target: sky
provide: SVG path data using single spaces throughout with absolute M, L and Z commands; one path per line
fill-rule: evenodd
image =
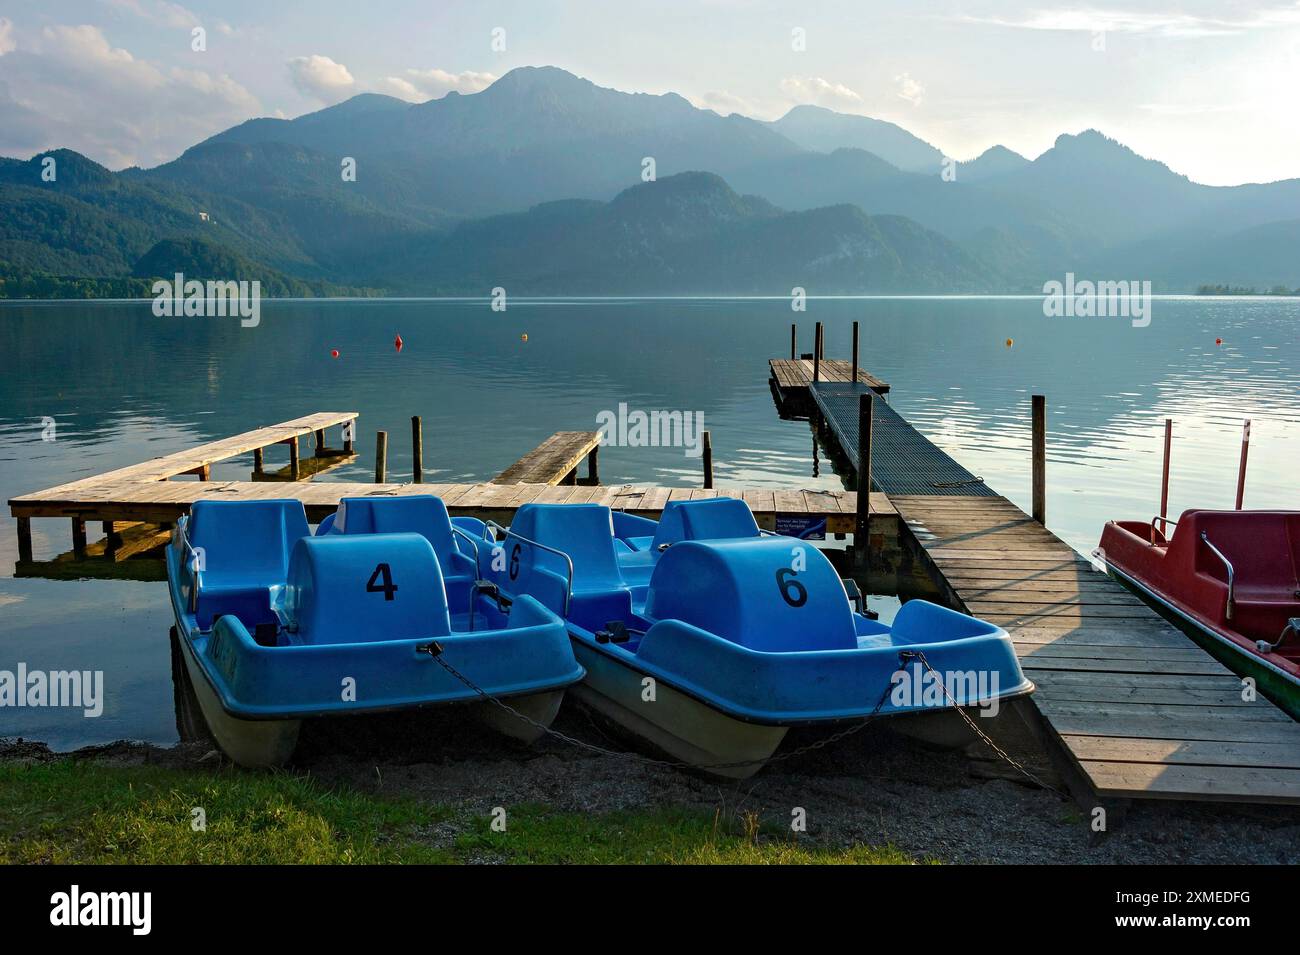
M 774 120 L 794 105 L 810 103 L 896 122 L 961 161 L 999 143 L 1033 159 L 1063 134 L 1093 127 L 1201 183 L 1223 185 L 1300 177 L 1300 0 L 1118 1 L 1096 4 L 978 0 L 807 0 L 786 3 L 732 0 L 444 0 L 190 1 L 152 0 L 0 0 L 0 155 L 25 158 L 51 148 L 68 146 L 114 169 L 163 163 L 215 132 L 256 116 L 296 117 L 362 92 L 384 92 L 416 103 L 455 90 L 474 93 L 517 65 L 556 65 L 605 86 L 636 92 L 678 92 L 700 107 Z

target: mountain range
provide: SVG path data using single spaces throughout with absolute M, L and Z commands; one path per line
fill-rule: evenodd
M 217 134 L 161 167 L 113 172 L 68 149 L 0 162 L 0 279 L 8 289 L 33 276 L 140 280 L 188 267 L 188 278 L 228 278 L 220 269 L 268 275 L 269 286 L 299 295 L 377 288 L 394 294 L 484 294 L 497 285 L 519 294 L 787 294 L 797 285 L 810 293 L 1037 291 L 1066 272 L 1103 279 L 1150 279 L 1158 291 L 1191 291 L 1201 284 L 1300 287 L 1300 180 L 1226 187 L 1201 186 L 1094 130 L 1064 135 L 1033 161 L 998 145 L 961 164 L 895 123 L 801 105 L 772 123 L 698 108 L 677 94 L 631 94 L 601 87 L 552 66 L 514 69 L 482 92 L 414 104 L 370 93 L 292 120 L 257 118 Z M 42 178 L 51 158 L 55 180 Z

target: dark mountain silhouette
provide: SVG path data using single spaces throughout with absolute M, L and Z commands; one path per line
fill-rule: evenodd
M 1123 269 L 1122 278 L 1151 278 L 1160 290 L 1191 291 L 1202 283 L 1300 286 L 1300 263 L 1293 224 L 1300 220 L 1300 180 L 1226 187 L 1201 186 L 1094 130 L 1064 136 L 1033 162 L 995 146 L 945 179 L 941 151 L 892 123 L 804 105 L 771 123 L 698 109 L 677 94 L 632 94 L 604 88 L 552 66 L 513 70 L 481 93 L 449 96 L 416 105 L 370 93 L 295 119 L 255 119 L 226 130 L 160 167 L 112 172 L 73 151 L 54 150 L 58 178 L 43 182 L 41 157 L 0 160 L 0 279 L 35 275 L 111 279 L 130 276 L 140 258 L 163 241 L 201 240 L 289 278 L 407 290 L 475 287 L 505 267 L 535 287 L 563 291 L 566 279 L 589 288 L 739 291 L 766 280 L 752 259 L 777 286 L 797 271 L 847 291 L 917 281 L 915 289 L 1032 290 L 1068 271 Z M 722 177 L 706 190 L 688 172 Z M 355 182 L 341 175 L 345 161 L 355 161 Z

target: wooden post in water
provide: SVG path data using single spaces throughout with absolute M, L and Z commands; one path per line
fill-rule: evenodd
M 342 431 L 343 449 L 346 454 L 352 454 L 354 449 L 354 444 L 352 436 L 355 426 L 355 418 L 344 423 L 341 430 Z
M 378 431 L 376 441 L 375 483 L 380 484 L 386 483 L 387 431 Z
M 587 461 L 588 483 L 593 486 L 599 486 L 598 455 L 599 445 L 590 451 L 587 457 Z
M 254 455 L 254 464 L 253 468 L 254 474 L 261 474 L 264 470 L 264 448 L 256 448 L 253 453 Z
M 290 476 L 291 480 L 296 481 L 300 479 L 300 461 L 299 438 L 296 436 L 288 440 L 290 451 Z
M 413 483 L 419 484 L 423 483 L 422 450 L 422 419 L 418 416 L 411 417 L 413 469 Z
M 703 487 L 706 489 L 713 489 L 713 464 L 711 442 L 711 435 L 709 430 L 702 431 L 702 459 L 704 475 L 704 482 Z
M 105 555 L 111 555 L 121 548 L 123 542 L 121 536 L 118 532 L 116 526 L 116 522 L 109 520 L 102 522 L 102 529 L 105 535 Z
M 75 517 L 71 519 L 72 526 L 73 548 L 74 553 L 78 556 L 84 555 L 87 544 L 87 539 L 86 524 L 84 520 Z
M 859 350 L 859 323 L 856 319 L 852 324 L 852 382 L 857 384 L 858 378 Z
M 823 331 L 822 323 L 818 320 L 815 324 L 814 346 L 813 353 L 814 368 L 813 373 L 813 383 L 818 383 L 820 372 L 821 347 Z
M 874 412 L 873 395 L 869 392 L 860 396 L 858 419 L 858 461 L 854 540 L 854 568 L 865 576 L 869 569 L 870 511 L 872 429 Z
M 315 455 L 320 456 L 325 448 L 325 433 L 323 429 L 318 429 L 315 433 Z
M 1162 525 L 1161 532 L 1167 534 L 1167 516 L 1171 450 L 1172 426 L 1172 419 L 1168 418 L 1165 421 L 1160 506 L 1159 513 Z
M 1248 418 L 1243 425 L 1242 439 L 1240 455 L 1235 504 L 1235 509 L 1240 511 L 1243 507 L 1245 480 L 1250 437 L 1251 422 Z
M 797 359 L 797 323 L 792 323 L 791 328 L 790 351 L 790 356 L 791 360 Z
M 1046 489 L 1045 466 L 1045 442 L 1046 420 L 1045 395 L 1032 395 L 1031 400 L 1032 452 L 1032 518 L 1045 526 L 1045 497 Z
M 33 558 L 31 528 L 31 518 L 26 516 L 16 517 L 18 545 L 18 562 L 31 562 Z

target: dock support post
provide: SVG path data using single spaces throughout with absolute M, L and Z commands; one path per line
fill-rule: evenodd
M 297 435 L 287 442 L 290 449 L 290 474 L 291 480 L 296 481 L 300 479 L 300 458 L 299 441 Z
M 852 381 L 855 385 L 858 380 L 859 350 L 859 323 L 856 319 L 852 324 Z
M 819 381 L 822 346 L 823 326 L 819 320 L 815 325 L 815 330 L 813 356 L 814 365 L 813 374 L 813 384 Z
M 211 464 L 209 463 L 201 466 L 197 471 L 198 480 L 204 482 L 209 481 L 211 476 Z
M 376 443 L 375 483 L 380 484 L 386 483 L 387 431 L 377 431 Z
M 797 351 L 796 347 L 797 343 L 797 323 L 792 323 L 791 328 L 790 351 L 790 356 L 791 360 L 797 359 Z
M 1162 524 L 1162 534 L 1168 528 L 1166 523 L 1167 515 L 1172 433 L 1172 419 L 1166 417 L 1165 422 L 1160 507 L 1159 512 Z
M 72 528 L 73 548 L 74 553 L 78 556 L 84 555 L 87 545 L 87 539 L 86 524 L 84 520 L 75 517 L 71 519 Z
M 1045 525 L 1045 497 L 1046 489 L 1045 466 L 1045 440 L 1046 422 L 1045 395 L 1032 395 L 1031 399 L 1032 445 L 1032 518 L 1040 524 Z
M 702 459 L 704 475 L 704 480 L 703 487 L 706 489 L 713 489 L 713 463 L 711 441 L 711 435 L 709 430 L 702 431 Z
M 17 524 L 18 556 L 19 562 L 31 562 L 33 558 L 32 548 L 31 521 L 30 517 L 20 516 L 15 519 Z
M 322 454 L 325 449 L 325 433 L 323 429 L 320 429 L 315 432 L 315 453 L 318 457 Z
M 590 485 L 595 486 L 599 486 L 598 456 L 599 445 L 590 451 L 587 457 L 587 478 Z
M 253 468 L 254 474 L 262 474 L 264 471 L 264 448 L 256 448 L 253 453 L 254 455 L 254 464 Z
M 121 548 L 123 542 L 121 536 L 116 529 L 116 521 L 102 521 L 102 529 L 105 535 L 105 556 L 110 555 Z
M 412 436 L 413 476 L 413 483 L 419 484 L 423 482 L 422 451 L 422 419 L 418 416 L 413 416 L 411 420 Z
M 1235 509 L 1240 511 L 1243 507 L 1245 479 L 1250 438 L 1251 422 L 1248 418 L 1243 424 L 1243 428 L 1235 503 Z
M 854 569 L 865 577 L 869 569 L 870 509 L 872 432 L 874 412 L 873 395 L 869 392 L 860 396 L 858 420 L 858 462 L 854 538 Z
M 343 451 L 347 454 L 352 454 L 354 450 L 353 436 L 355 425 L 355 418 L 344 423 L 341 430 L 342 431 Z

